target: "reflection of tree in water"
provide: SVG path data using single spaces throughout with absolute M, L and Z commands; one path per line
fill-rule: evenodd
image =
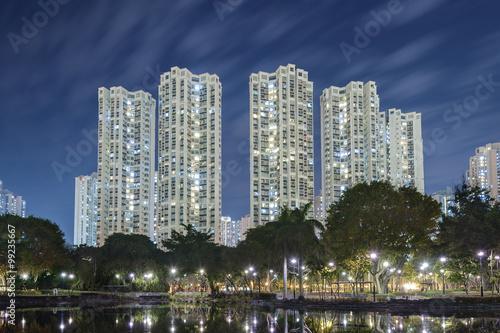
M 270 312 L 249 307 L 228 307 L 192 305 L 159 307 L 82 309 L 47 309 L 34 311 L 22 310 L 18 312 L 19 320 L 25 319 L 24 328 L 16 327 L 11 332 L 40 332 L 44 331 L 81 333 L 86 332 L 171 332 L 198 332 L 202 333 L 219 332 L 252 332 L 256 333 L 267 332 L 303 333 L 316 332 L 461 332 L 500 332 L 500 321 L 499 317 L 483 318 L 467 318 L 417 316 L 397 316 L 384 313 L 369 312 L 361 313 L 351 312 L 278 310 Z M 64 324 L 64 330 L 59 328 Z

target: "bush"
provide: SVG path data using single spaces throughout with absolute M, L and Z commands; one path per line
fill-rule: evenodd
M 261 292 L 257 294 L 257 298 L 261 300 L 272 300 L 276 299 L 276 295 L 275 293 L 265 292 Z
M 455 296 L 453 299 L 455 302 L 460 303 L 478 304 L 487 303 L 491 303 L 500 304 L 500 297 L 498 296 L 481 297 L 473 296 Z

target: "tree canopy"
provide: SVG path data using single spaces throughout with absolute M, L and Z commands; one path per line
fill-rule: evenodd
M 388 182 L 376 181 L 369 184 L 365 182 L 360 183 L 345 191 L 341 199 L 329 208 L 326 223 L 326 231 L 322 234 L 331 254 L 339 263 L 351 261 L 357 261 L 361 265 L 364 261 L 373 260 L 372 272 L 374 276 L 379 290 L 383 290 L 391 276 L 419 251 L 429 249 L 436 234 L 440 212 L 440 205 L 429 196 L 422 194 L 415 189 L 407 187 L 396 188 Z M 374 253 L 376 257 L 370 259 L 370 253 Z M 391 273 L 390 268 L 395 268 Z

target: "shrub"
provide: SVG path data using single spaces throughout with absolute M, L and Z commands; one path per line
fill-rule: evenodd
M 455 302 L 460 303 L 478 304 L 487 303 L 500 303 L 500 297 L 498 296 L 483 297 L 473 296 L 456 296 L 453 298 Z

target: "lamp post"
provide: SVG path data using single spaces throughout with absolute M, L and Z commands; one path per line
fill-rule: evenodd
M 445 273 L 444 269 L 441 269 L 440 271 L 442 275 L 443 281 L 443 295 L 445 295 L 445 276 L 444 272 Z M 446 263 L 446 259 L 445 257 L 441 257 L 440 260 L 444 268 L 445 261 Z
M 293 297 L 295 300 L 296 294 L 295 290 L 296 288 L 296 274 L 294 271 L 294 275 L 293 292 Z M 295 260 L 297 259 L 293 259 L 292 258 L 291 263 L 294 264 L 294 267 L 295 269 L 295 265 L 297 261 Z
M 371 274 L 373 275 L 373 281 L 372 285 L 373 289 L 373 300 L 374 302 L 376 301 L 376 297 L 375 280 L 375 274 Z M 375 265 L 375 261 L 377 257 L 377 254 L 375 252 L 371 252 L 373 253 L 370 253 L 370 258 L 373 262 L 373 265 Z
M 74 274 L 69 274 L 68 277 L 71 281 L 74 277 Z M 68 295 L 70 295 L 71 288 L 72 287 L 68 286 Z
M 330 268 L 331 269 L 333 269 L 334 266 L 334 262 L 329 262 L 328 265 Z M 333 286 L 331 285 L 330 295 L 333 296 Z M 326 298 L 326 283 L 324 279 L 325 289 L 325 300 Z
M 176 270 L 177 269 L 173 268 L 171 270 L 172 277 L 173 275 L 173 280 L 171 293 L 172 295 L 174 294 L 175 284 L 175 276 Z
M 65 283 L 64 285 L 64 280 L 67 275 L 64 271 L 62 274 L 61 272 L 62 282 L 63 285 L 62 288 L 64 291 Z
M 424 262 L 420 268 L 423 272 L 424 279 L 425 291 L 427 291 L 426 276 L 426 268 L 428 267 L 428 263 Z
M 203 295 L 203 285 L 200 285 L 200 291 L 202 297 Z M 201 276 L 203 276 L 205 271 L 203 270 L 205 269 L 200 269 L 199 273 L 200 273 Z M 201 283 L 204 284 L 204 281 Z
M 499 266 L 500 256 L 496 255 L 498 256 L 495 256 L 495 258 L 497 262 L 496 261 L 497 273 L 497 294 L 499 294 L 500 296 L 500 282 L 498 280 L 500 279 L 499 270 Z
M 482 257 L 484 256 L 484 252 L 482 251 L 481 250 L 478 254 L 478 255 L 480 259 L 480 278 L 481 276 L 480 282 L 481 284 L 480 289 L 481 297 L 483 297 L 483 280 L 482 263 Z

